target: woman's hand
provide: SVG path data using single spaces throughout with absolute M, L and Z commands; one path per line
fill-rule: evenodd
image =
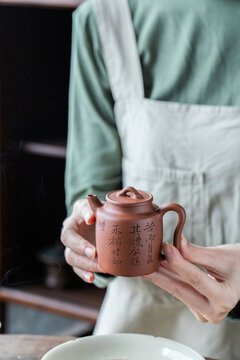
M 164 243 L 163 250 L 167 259 L 162 261 L 157 272 L 149 275 L 143 276 L 143 278 L 149 280 L 170 293 L 184 303 L 200 321 L 204 322 L 208 321 L 214 323 L 218 323 L 225 318 L 229 311 L 233 309 L 240 299 L 240 245 L 224 245 L 213 247 L 203 247 L 188 243 L 186 239 L 182 235 L 181 242 L 181 248 L 179 252 L 174 246 Z M 201 265 L 203 269 L 202 270 L 194 264 Z
M 74 204 L 73 211 L 70 217 L 66 218 L 63 224 L 61 235 L 61 241 L 66 246 L 65 253 L 65 258 L 68 264 L 72 266 L 75 273 L 86 282 L 92 283 L 94 280 L 94 276 L 93 272 L 101 272 L 97 260 L 97 254 L 95 246 L 95 218 L 91 210 L 87 199 L 81 199 Z

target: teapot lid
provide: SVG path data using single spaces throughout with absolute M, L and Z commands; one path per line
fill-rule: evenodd
M 137 190 L 133 187 L 129 186 L 127 187 L 126 187 L 122 190 L 116 190 L 111 192 L 107 194 L 106 199 L 115 205 L 124 206 L 136 205 L 141 204 L 148 202 L 152 202 L 153 198 L 151 194 L 147 192 L 141 190 Z

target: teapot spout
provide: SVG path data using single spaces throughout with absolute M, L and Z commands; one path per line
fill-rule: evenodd
M 94 215 L 96 215 L 96 211 L 98 207 L 99 208 L 103 206 L 103 204 L 98 198 L 96 195 L 92 194 L 93 195 L 87 195 L 87 198 L 91 209 Z

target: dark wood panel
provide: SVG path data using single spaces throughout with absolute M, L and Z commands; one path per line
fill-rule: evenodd
M 62 222 L 66 215 L 64 196 L 64 175 L 68 110 L 68 92 L 71 46 L 72 11 L 81 1 L 55 0 L 51 1 L 39 0 L 14 1 L 0 0 L 0 166 L 0 298 L 1 302 L 0 321 L 3 320 L 3 306 L 5 302 L 11 302 L 52 312 L 57 314 L 90 321 L 94 324 L 105 292 L 94 288 L 94 286 L 62 291 L 50 290 L 43 287 L 14 287 L 23 284 L 44 280 L 44 267 L 38 260 L 38 253 L 47 246 L 59 245 Z M 49 144 L 45 139 L 54 139 Z
M 63 159 L 24 154 L 20 154 L 16 155 L 14 170 L 12 168 L 12 179 L 8 178 L 6 197 L 5 209 L 3 216 L 5 224 L 4 233 L 1 251 L 2 263 L 2 275 L 1 279 L 2 285 L 9 286 L 19 285 L 23 283 L 34 282 L 38 281 L 44 278 L 44 269 L 39 259 L 39 253 L 43 251 L 46 247 L 61 246 L 60 237 L 62 222 L 66 216 L 66 212 L 64 194 L 64 171 L 65 163 Z M 10 184 L 14 189 L 14 197 L 12 191 L 10 191 Z M 7 202 L 13 197 L 11 203 Z
M 1 302 L 0 303 L 0 325 L 1 323 L 0 330 L 0 334 L 4 334 L 5 332 L 5 304 Z
M 0 4 L 15 6 L 34 6 L 38 7 L 57 8 L 67 8 L 74 9 L 85 0 L 0 0 Z
M 86 285 L 76 289 L 53 290 L 45 288 L 43 285 L 31 285 L 33 286 L 28 286 L 16 288 L 0 287 L 0 300 L 3 302 L 10 302 L 43 310 L 64 316 L 70 317 L 75 319 L 84 320 L 95 323 L 98 315 L 99 311 L 106 290 L 99 289 L 92 285 L 86 287 Z
M 14 216 L 13 203 L 15 187 L 12 181 L 13 169 L 13 164 L 14 150 L 11 146 L 9 139 L 10 133 L 10 122 L 5 121 L 5 117 L 7 98 L 7 94 L 5 90 L 5 84 L 7 80 L 5 70 L 5 64 L 3 56 L 3 52 L 4 50 L 2 46 L 3 42 L 3 33 L 0 28 L 0 285 L 3 276 L 9 266 L 10 260 L 5 251 L 6 243 L 10 246 L 13 242 L 13 236 L 11 232 L 6 229 L 11 229 L 12 221 Z M 4 25 L 4 15 L 0 10 L 0 19 L 1 29 Z
M 45 156 L 49 157 L 65 159 L 66 157 L 66 141 L 61 141 L 49 140 L 51 141 L 39 142 L 30 142 L 26 141 L 22 143 L 21 150 L 26 153 Z
M 59 139 L 65 138 L 67 131 L 69 74 L 70 68 L 72 14 L 71 10 L 48 9 L 0 6 L 1 29 L 0 34 L 0 63 L 4 70 L 1 79 L 4 96 L 4 107 L 2 113 L 2 121 L 8 125 L 10 136 L 9 141 L 19 143 L 19 141 L 34 141 L 45 137 Z
M 47 149 L 42 147 L 42 151 L 34 150 L 32 145 L 39 139 L 52 138 L 56 145 L 59 140 L 66 139 L 67 131 L 68 103 L 68 91 L 71 45 L 71 9 L 46 9 L 0 6 L 0 159 L 1 163 L 0 182 L 0 280 L 4 284 L 25 282 L 39 279 L 41 271 L 36 260 L 36 255 L 41 246 L 51 245 L 59 240 L 62 222 L 66 215 L 64 195 L 64 163 L 65 151 L 64 147 L 51 147 Z M 43 155 L 43 151 L 49 151 L 50 158 L 45 157 L 26 155 L 31 152 L 37 155 Z M 23 143 L 27 146 L 25 158 L 20 150 Z M 50 159 L 54 152 L 58 159 Z

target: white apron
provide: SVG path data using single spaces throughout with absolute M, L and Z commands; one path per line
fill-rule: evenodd
M 156 204 L 161 205 L 168 202 L 178 202 L 186 209 L 187 221 L 183 231 L 188 240 L 203 246 L 208 246 L 239 242 L 240 232 L 240 107 L 191 105 L 152 100 L 144 97 L 144 86 L 133 26 L 127 0 L 93 0 L 93 4 L 105 61 L 115 105 L 114 110 L 123 153 L 123 186 L 129 185 L 152 193 Z M 240 360 L 240 323 L 225 320 L 217 325 L 209 323 L 200 323 L 182 303 L 155 285 L 139 278 L 128 278 L 118 277 L 110 283 L 95 330 L 95 334 L 104 334 L 120 332 L 143 333 L 170 338 L 192 347 L 203 355 L 226 360 Z M 176 214 L 168 213 L 164 218 L 164 241 L 171 241 L 177 220 Z

